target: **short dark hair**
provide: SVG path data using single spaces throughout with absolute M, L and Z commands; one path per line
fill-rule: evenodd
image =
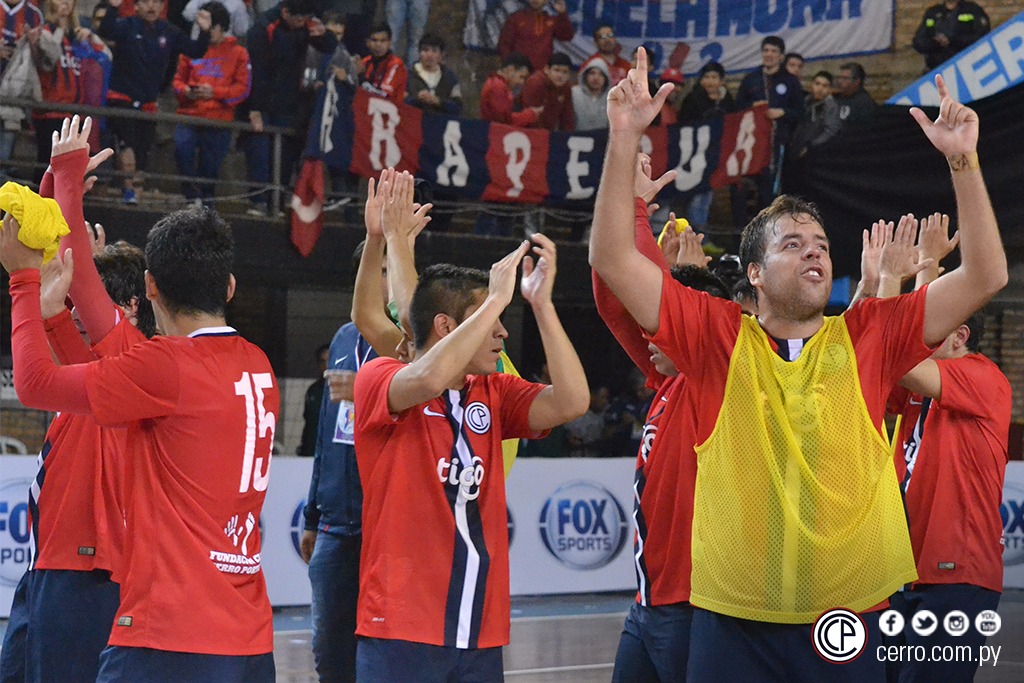
M 980 352 L 981 343 L 985 332 L 985 317 L 983 309 L 974 313 L 962 324 L 967 326 L 969 330 L 969 336 L 966 342 L 966 347 L 971 353 L 976 353 Z
M 716 61 L 710 61 L 702 66 L 698 73 L 698 80 L 708 73 L 713 72 L 719 74 L 724 80 L 725 76 L 725 70 L 723 65 Z
M 598 33 L 605 29 L 612 29 L 614 34 L 614 26 L 610 23 L 606 22 L 602 22 L 597 25 L 592 33 L 592 37 L 596 44 L 598 37 Z
M 517 69 L 525 68 L 528 70 L 532 70 L 532 65 L 528 58 L 520 53 L 510 53 L 502 60 L 501 67 L 503 69 L 508 66 L 513 66 Z
M 305 16 L 312 16 L 316 14 L 317 6 L 314 0 L 284 0 L 281 4 L 282 9 L 287 9 L 290 15 Z
M 97 271 L 111 300 L 116 304 L 129 307 L 134 301 L 137 306 L 137 328 L 148 337 L 152 337 L 157 331 L 151 302 L 146 298 L 144 274 L 146 270 L 146 261 L 144 252 L 138 247 L 122 240 L 106 245 L 103 251 L 93 257 Z
M 746 277 L 744 277 L 734 282 L 731 288 L 730 295 L 730 299 L 738 303 L 743 299 L 747 299 L 757 304 L 757 292 Z
M 851 77 L 855 80 L 857 80 L 863 83 L 866 79 L 866 72 L 861 64 L 854 62 L 849 62 L 841 66 L 839 70 L 846 70 L 850 71 Z
M 386 33 L 389 39 L 393 39 L 393 34 L 391 29 L 389 25 L 385 23 L 377 23 L 371 27 L 367 34 L 367 38 L 368 38 L 375 34 L 380 33 Z
M 434 34 L 428 34 L 423 35 L 419 42 L 418 47 L 421 50 L 427 47 L 432 47 L 436 48 L 442 52 L 446 51 L 446 41 L 441 36 Z
M 671 267 L 671 275 L 677 282 L 697 291 L 705 292 L 714 297 L 729 300 L 728 288 L 720 278 L 705 267 L 688 264 L 689 265 Z
M 174 314 L 193 315 L 204 314 L 221 315 L 224 311 L 233 262 L 234 244 L 231 229 L 214 210 L 206 208 L 189 208 L 171 213 L 162 218 L 149 232 L 145 249 L 147 268 L 161 294 L 163 304 Z
M 220 26 L 226 32 L 230 30 L 231 20 L 230 14 L 224 5 L 216 0 L 211 0 L 200 7 L 201 10 L 205 10 L 209 12 L 211 16 L 211 26 Z
M 556 52 L 550 56 L 547 65 L 550 66 L 565 66 L 571 69 L 573 65 L 570 57 L 564 53 Z
M 771 45 L 777 47 L 782 54 L 786 52 L 785 42 L 780 36 L 770 35 L 764 38 L 761 43 L 762 48 L 767 45 Z
M 460 323 L 464 320 L 466 311 L 475 301 L 475 293 L 482 290 L 486 293 L 489 283 L 489 275 L 481 270 L 446 264 L 433 264 L 424 269 L 421 274 L 410 305 L 410 321 L 415 347 L 419 350 L 426 346 L 433 328 L 433 321 L 436 315 L 443 313 L 454 318 Z
M 785 53 L 783 60 L 783 64 L 787 63 L 792 59 L 797 59 L 804 63 L 805 60 L 802 54 L 795 52 Z
M 792 195 L 780 195 L 767 207 L 761 210 L 744 229 L 741 236 L 740 253 L 741 267 L 745 274 L 750 263 L 763 263 L 769 235 L 776 225 L 779 219 L 785 216 L 807 215 L 824 228 L 824 226 L 819 210 L 813 203 Z
M 813 79 L 822 78 L 826 79 L 830 85 L 833 83 L 833 76 L 828 70 L 822 70 L 813 75 Z

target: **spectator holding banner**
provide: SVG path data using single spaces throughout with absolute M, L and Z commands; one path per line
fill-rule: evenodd
M 913 48 L 925 56 L 926 71 L 933 69 L 970 45 L 990 31 L 990 22 L 985 10 L 978 4 L 965 0 L 945 0 L 928 8 L 925 13 L 913 39 Z
M 514 53 L 520 53 L 528 58 L 532 71 L 541 70 L 546 66 L 553 52 L 553 43 L 555 39 L 565 41 L 572 39 L 575 33 L 575 29 L 568 17 L 565 0 L 551 0 L 550 4 L 555 13 L 554 15 L 544 11 L 549 0 L 525 0 L 528 7 L 510 14 L 502 28 L 497 47 L 500 56 L 504 59 Z

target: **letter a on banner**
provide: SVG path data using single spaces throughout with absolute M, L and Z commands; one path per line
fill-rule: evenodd
M 438 185 L 445 186 L 466 187 L 469 171 L 469 164 L 461 145 L 462 134 L 460 120 L 452 119 L 446 123 L 443 136 L 444 154 L 444 162 L 437 167 L 436 177 Z

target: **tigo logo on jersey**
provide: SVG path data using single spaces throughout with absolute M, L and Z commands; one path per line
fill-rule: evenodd
M 474 500 L 480 496 L 480 487 L 485 476 L 485 471 L 482 458 L 473 455 L 472 465 L 463 466 L 459 457 L 454 457 L 450 462 L 444 458 L 440 458 L 437 463 L 437 473 L 440 481 L 450 486 L 459 486 L 459 493 L 467 500 Z
M 31 557 L 29 517 L 27 499 L 31 481 L 26 479 L 4 481 L 0 487 L 0 585 L 16 586 L 29 565 Z
M 610 563 L 621 551 L 627 538 L 627 521 L 623 507 L 608 490 L 599 484 L 586 481 L 574 481 L 561 486 L 546 501 L 540 514 L 540 532 L 546 548 L 558 560 L 571 568 L 583 570 L 597 569 Z
M 1014 483 L 1005 483 L 1004 488 L 1004 497 L 999 509 L 1003 527 L 1003 541 L 1005 545 L 1003 553 L 1003 562 L 1005 566 L 1024 564 L 1024 491 Z

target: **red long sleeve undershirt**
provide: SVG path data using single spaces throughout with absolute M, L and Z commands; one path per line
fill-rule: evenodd
M 596 272 L 592 271 L 593 292 L 598 313 L 620 345 L 637 367 L 650 379 L 655 371 L 650 361 L 650 354 L 647 342 L 640 327 L 626 309 Z M 638 196 L 635 200 L 635 245 L 639 252 L 665 271 L 669 270 L 668 264 L 653 235 L 647 213 L 646 202 Z
M 70 233 L 61 240 L 61 252 L 69 248 L 73 253 L 75 268 L 69 294 L 76 308 L 79 319 L 93 344 L 102 340 L 118 322 L 117 310 L 101 280 L 92 257 L 92 244 L 86 232 L 83 208 L 84 176 L 89 159 L 88 149 L 81 149 L 55 156 L 51 160 L 53 194 L 70 228 Z
M 63 366 L 89 362 L 96 360 L 96 356 L 85 342 L 74 321 L 71 314 L 66 308 L 60 313 L 44 321 L 44 328 L 46 332 L 48 343 L 59 364 Z
M 38 269 L 21 269 L 10 274 L 11 313 L 12 325 L 11 344 L 13 359 L 15 388 L 20 401 L 24 406 L 45 410 L 89 414 L 90 408 L 86 387 L 86 377 L 87 365 L 58 366 L 51 357 L 40 309 L 40 275 Z

